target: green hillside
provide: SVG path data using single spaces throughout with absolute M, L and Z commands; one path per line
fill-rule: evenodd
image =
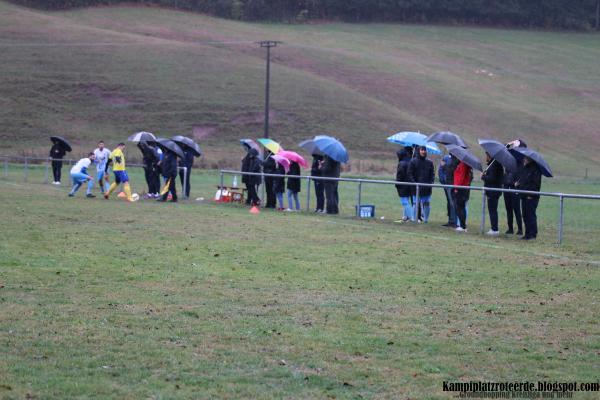
M 164 9 L 140 7 L 109 7 L 50 13 L 35 11 L 0 2 L 0 129 L 2 154 L 46 154 L 49 134 L 60 134 L 73 139 L 77 153 L 90 148 L 100 138 L 113 142 L 141 129 L 167 136 L 178 134 L 195 135 L 206 150 L 205 166 L 236 165 L 240 155 L 236 139 L 243 136 L 257 137 L 262 134 L 264 94 L 264 51 L 253 42 L 266 39 L 283 41 L 273 52 L 272 79 L 272 135 L 290 148 L 305 137 L 326 132 L 344 139 L 354 160 L 386 160 L 389 166 L 394 165 L 393 147 L 384 142 L 387 135 L 402 130 L 432 131 L 445 128 L 462 134 L 473 146 L 477 137 L 493 137 L 503 140 L 520 137 L 547 155 L 558 175 L 582 175 L 587 167 L 591 176 L 600 176 L 600 76 L 597 72 L 600 55 L 600 35 L 488 29 L 377 24 L 320 24 L 316 25 L 248 24 Z

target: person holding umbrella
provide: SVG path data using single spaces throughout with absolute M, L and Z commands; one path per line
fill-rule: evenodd
M 266 176 L 264 178 L 265 183 L 266 203 L 265 207 L 273 209 L 277 207 L 276 201 L 276 197 L 275 192 L 273 187 L 274 177 Z M 266 159 L 262 162 L 263 172 L 266 174 L 276 174 L 277 165 L 270 152 L 268 152 Z
M 257 194 L 257 188 L 261 181 L 261 177 L 256 175 L 252 175 L 242 174 L 242 182 L 246 185 L 248 196 L 245 204 L 255 206 L 261 202 Z M 258 158 L 259 152 L 254 148 L 250 148 L 242 161 L 241 172 L 260 173 L 261 171 L 261 164 Z
M 339 214 L 339 204 L 338 185 L 338 181 L 328 180 L 324 180 L 324 186 L 326 201 L 326 214 Z M 341 173 L 341 163 L 326 155 L 325 154 L 321 170 L 323 177 L 339 178 Z
M 486 161 L 488 166 L 480 176 L 484 183 L 484 187 L 495 188 L 501 188 L 504 180 L 504 170 L 501 164 L 493 159 L 490 154 L 486 151 Z M 490 219 L 491 229 L 486 233 L 491 236 L 499 236 L 498 223 L 498 210 L 497 212 L 498 203 L 501 192 L 497 191 L 485 191 L 487 199 L 488 209 Z
M 179 174 L 182 187 L 185 187 L 185 192 L 184 194 L 185 198 L 189 198 L 191 186 L 190 183 L 190 179 L 195 156 L 196 157 L 201 157 L 200 146 L 191 139 L 185 136 L 177 135 L 172 138 L 173 141 L 180 146 L 183 152 L 183 156 L 179 162 L 179 168 L 180 166 Z M 183 168 L 186 168 L 185 174 Z M 185 179 L 185 185 L 184 182 L 184 177 Z
M 161 163 L 161 171 L 162 175 L 166 181 L 165 185 L 161 191 L 161 197 L 156 201 L 162 202 L 166 202 L 168 198 L 169 194 L 171 194 L 171 202 L 178 202 L 176 187 L 176 181 L 178 169 L 177 154 L 173 151 L 165 147 L 164 150 L 164 157 Z
M 419 146 L 417 152 L 417 156 L 411 159 L 407 171 L 407 175 L 410 182 L 417 183 L 425 183 L 430 184 L 434 183 L 435 172 L 433 163 L 427 158 L 427 148 L 424 146 Z M 419 221 L 427 224 L 430 212 L 430 204 L 432 192 L 432 188 L 430 187 L 424 186 L 419 188 L 419 199 L 417 200 L 416 195 L 413 195 L 413 203 L 417 208 L 414 213 L 417 217 L 419 208 L 422 210 Z
M 503 196 L 507 215 L 507 222 L 508 228 L 505 234 L 514 234 L 513 214 L 517 227 L 516 235 L 520 236 L 523 234 L 522 223 L 522 213 L 521 202 L 519 194 L 511 192 L 504 192 Z M 519 172 L 522 168 L 522 163 L 520 163 L 514 171 L 505 168 L 505 173 L 503 183 L 503 188 L 515 190 L 516 189 L 515 184 Z M 515 148 L 521 147 L 528 148 L 525 142 L 517 139 L 505 145 L 513 155 L 517 154 Z
M 315 213 L 325 213 L 325 189 L 323 180 L 318 179 L 314 179 L 314 187 L 316 198 L 316 204 Z M 312 154 L 313 159 L 311 167 L 311 177 L 322 177 L 322 172 L 323 156 L 320 154 Z
M 458 159 L 451 154 L 447 154 L 441 159 L 438 175 L 439 180 L 441 184 L 450 185 L 454 185 L 454 172 L 458 164 Z M 447 210 L 448 222 L 442 226 L 446 227 L 457 228 L 457 223 L 456 209 L 454 201 L 453 189 L 444 187 L 444 191 L 447 202 Z
M 126 170 L 125 157 L 123 151 L 125 148 L 125 143 L 121 143 L 118 144 L 116 149 L 112 151 L 106 164 L 105 169 L 105 174 L 106 174 L 110 165 L 113 164 L 113 171 L 115 179 L 113 183 L 110 186 L 108 192 L 104 192 L 104 198 L 108 200 L 112 192 L 121 184 L 123 184 L 123 189 L 126 195 L 128 201 L 133 202 L 131 190 L 128 175 Z
M 414 192 L 414 186 L 397 184 L 395 185 L 403 210 L 403 217 L 396 222 L 400 223 L 415 220 L 412 203 L 411 203 Z M 397 152 L 398 161 L 396 177 L 396 182 L 405 182 L 409 181 L 408 174 L 408 168 L 411 158 L 404 147 Z
M 276 162 L 276 168 L 274 174 L 281 175 L 273 178 L 273 191 L 275 195 L 277 200 L 278 206 L 277 210 L 281 211 L 285 210 L 284 205 L 283 196 L 286 187 L 284 175 L 286 174 L 286 169 L 285 165 L 288 165 L 289 169 L 289 161 L 276 155 L 271 156 Z
M 61 180 L 62 160 L 67 152 L 71 152 L 71 148 L 67 141 L 61 137 L 57 136 L 51 136 L 51 140 L 53 144 L 49 152 L 49 156 L 52 160 L 51 162 L 53 174 L 54 181 L 53 182 L 54 185 L 61 185 Z
M 516 189 L 536 192 L 540 192 L 542 175 L 552 178 L 552 173 L 549 166 L 539 153 L 525 148 L 517 148 L 516 150 L 524 156 L 523 161 L 523 168 L 519 173 L 515 185 Z M 535 194 L 526 194 L 522 193 L 520 195 L 525 226 L 525 234 L 521 239 L 528 240 L 536 239 L 538 231 L 536 210 L 539 202 L 539 195 Z
M 150 145 L 145 141 L 140 141 L 137 146 L 142 153 L 143 159 L 143 167 L 148 188 L 148 193 L 146 197 L 149 198 L 157 197 L 160 190 L 160 178 L 156 167 L 160 160 L 158 153 L 155 147 Z
M 288 173 L 287 185 L 287 189 L 288 207 L 286 211 L 300 211 L 300 204 L 298 194 L 301 190 L 301 183 L 300 178 L 293 178 L 290 176 L 298 176 L 301 174 L 300 165 L 295 161 L 290 161 L 290 167 Z M 292 202 L 292 198 L 295 203 L 295 208 Z
M 467 232 L 466 218 L 467 216 L 466 203 L 469 201 L 470 189 L 454 188 L 454 195 L 456 202 L 456 213 L 459 221 L 459 225 L 456 229 L 457 232 Z M 454 185 L 459 186 L 470 186 L 473 176 L 471 167 L 461 160 L 454 172 Z

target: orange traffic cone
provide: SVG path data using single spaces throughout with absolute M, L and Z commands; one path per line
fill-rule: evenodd
M 253 206 L 250 210 L 250 213 L 255 214 L 259 214 L 260 212 L 258 207 L 257 206 Z

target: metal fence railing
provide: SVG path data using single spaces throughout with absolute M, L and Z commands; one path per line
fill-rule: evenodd
M 70 167 L 79 160 L 73 159 L 54 159 L 50 157 L 8 156 L 0 156 L 0 160 L 2 160 L 3 168 L 3 174 L 4 178 L 7 178 L 9 173 L 9 167 L 10 163 L 23 164 L 23 182 L 28 182 L 30 167 L 34 165 L 44 165 L 44 174 L 43 183 L 49 183 L 50 171 L 52 161 L 61 161 Z M 183 171 L 183 181 L 182 190 L 184 196 L 186 192 L 187 177 L 188 171 L 186 167 L 178 167 L 178 170 Z M 144 164 L 128 163 L 126 167 L 143 168 Z
M 408 182 L 401 182 L 390 180 L 362 179 L 356 178 L 336 178 L 309 176 L 292 176 L 307 181 L 306 211 L 310 211 L 310 197 L 311 180 L 318 180 L 357 183 L 356 202 L 356 216 L 359 216 L 362 196 L 362 184 L 392 185 L 407 185 L 415 187 L 416 196 L 417 200 L 415 204 L 419 204 L 419 196 L 420 188 L 425 187 L 437 188 L 466 189 L 473 191 L 481 191 L 482 195 L 482 205 L 481 212 L 480 233 L 485 233 L 486 207 L 486 192 L 495 192 L 537 195 L 547 197 L 559 198 L 559 208 L 557 226 L 557 244 L 562 244 L 563 240 L 564 214 L 564 199 L 577 199 L 600 200 L 600 195 L 572 194 L 568 193 L 546 192 L 538 192 L 498 188 L 493 188 L 477 186 L 460 186 L 440 184 L 431 184 Z M 264 182 L 264 177 L 283 177 L 290 178 L 288 175 L 242 172 L 233 170 L 220 170 L 220 186 L 224 187 L 224 175 L 243 175 L 260 176 Z M 261 201 L 264 199 L 264 184 L 263 187 Z

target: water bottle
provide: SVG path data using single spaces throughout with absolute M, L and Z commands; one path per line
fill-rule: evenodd
M 237 188 L 238 187 L 237 180 L 237 175 L 234 175 L 233 180 L 232 186 L 233 188 Z

